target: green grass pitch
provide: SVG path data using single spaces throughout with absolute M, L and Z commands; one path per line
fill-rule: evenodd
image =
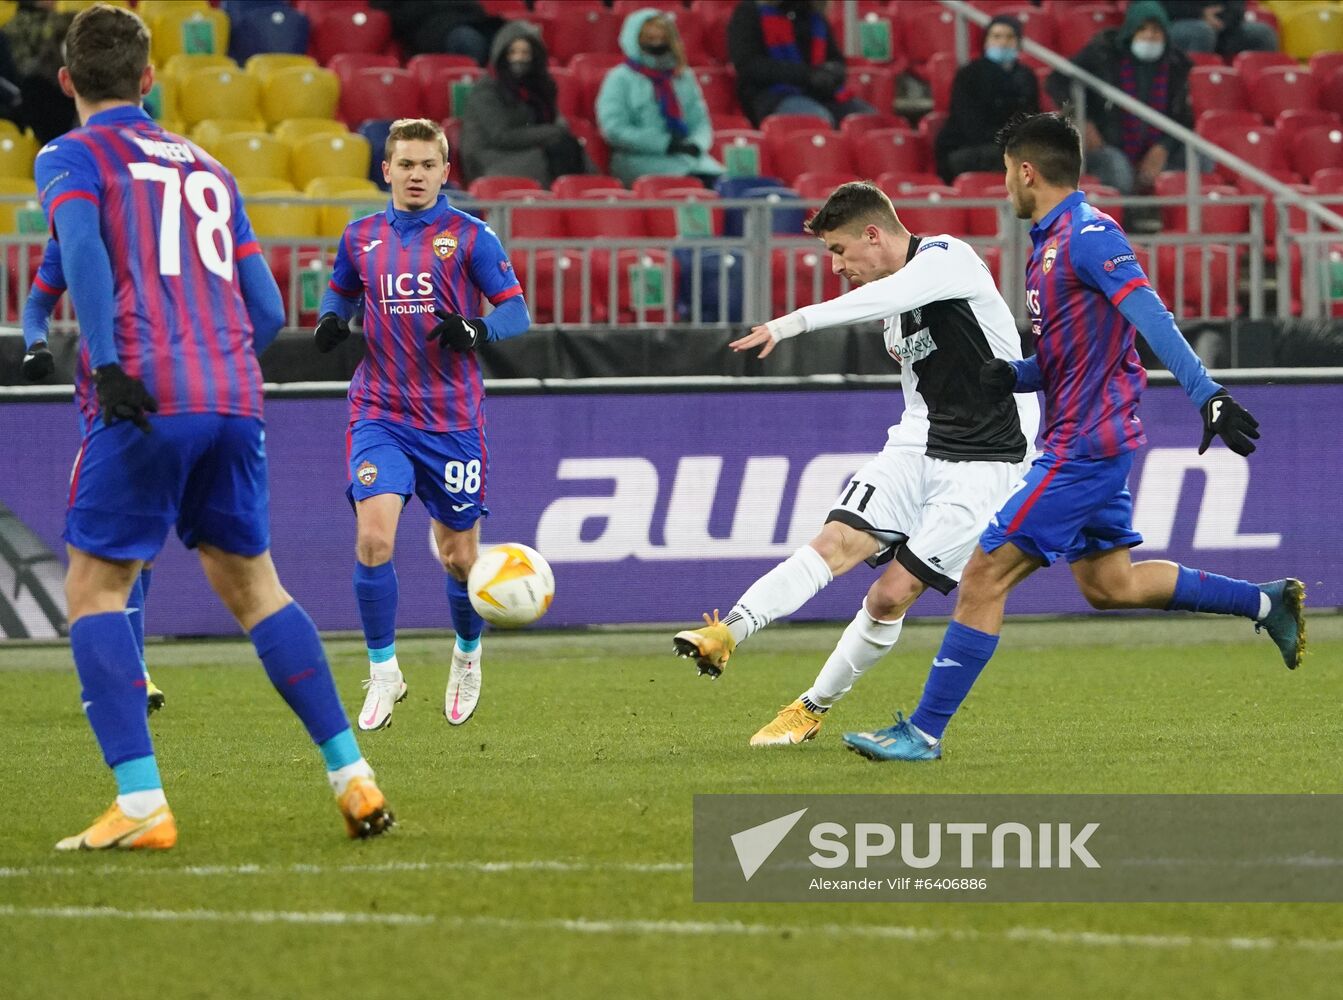
M 1239 621 L 1191 618 L 1009 623 L 1001 650 L 949 732 L 945 759 L 927 765 L 874 765 L 844 751 L 838 733 L 884 723 L 893 708 L 912 709 L 942 625 L 911 624 L 897 649 L 832 713 L 818 740 L 799 749 L 750 750 L 746 739 L 809 682 L 841 626 L 772 628 L 743 647 L 722 680 L 711 684 L 670 654 L 670 630 L 487 636 L 482 706 L 469 724 L 452 729 L 441 716 L 449 637 L 407 637 L 398 646 L 411 691 L 389 730 L 360 737 L 400 820 L 391 836 L 365 843 L 347 842 L 315 753 L 242 642 L 151 643 L 148 659 L 169 704 L 150 724 L 182 839 L 165 855 L 56 855 L 51 845 L 95 817 L 115 793 L 83 718 L 66 647 L 0 646 L 0 702 L 6 706 L 7 812 L 0 830 L 0 994 L 11 1000 L 96 997 L 642 997 L 1070 997 L 1334 998 L 1343 975 L 1343 905 L 697 904 L 691 900 L 691 803 L 694 792 L 1342 792 L 1343 617 L 1312 618 L 1312 653 L 1298 673 L 1284 671 L 1270 643 Z M 366 668 L 359 642 L 328 642 L 346 708 L 357 712 Z

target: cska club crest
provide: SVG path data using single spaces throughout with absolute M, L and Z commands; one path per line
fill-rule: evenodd
M 366 460 L 360 464 L 356 470 L 356 477 L 361 484 L 367 487 L 372 485 L 376 480 L 378 473 L 377 466 L 371 462 Z
M 1046 248 L 1043 257 L 1043 270 L 1046 275 L 1052 270 L 1057 254 L 1057 241 L 1050 243 Z
M 446 260 L 452 257 L 458 246 L 458 239 L 449 232 L 445 231 L 435 236 L 433 240 L 433 251 L 439 259 Z

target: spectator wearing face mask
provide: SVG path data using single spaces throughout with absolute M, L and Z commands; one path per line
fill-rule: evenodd
M 660 10 L 645 8 L 629 14 L 621 28 L 620 45 L 626 61 L 612 68 L 603 80 L 596 102 L 597 124 L 611 151 L 611 172 L 627 185 L 640 176 L 652 174 L 694 176 L 707 185 L 723 172 L 722 165 L 707 154 L 712 142 L 712 129 L 707 108 L 695 75 L 687 70 L 683 49 L 674 22 Z
M 1157 0 L 1137 0 L 1129 5 L 1122 27 L 1101 32 L 1073 59 L 1078 66 L 1186 127 L 1193 128 L 1188 89 L 1190 59 L 1168 42 L 1170 26 L 1165 10 Z M 1184 145 L 1091 91 L 1086 98 L 1086 119 L 1083 130 L 1085 171 L 1125 194 L 1150 192 L 1160 171 L 1184 168 Z M 1056 71 L 1047 79 L 1046 88 L 1060 107 L 1071 100 L 1070 80 Z
M 507 23 L 494 38 L 489 60 L 490 75 L 480 79 L 472 90 L 463 114 L 462 151 L 463 165 L 468 180 L 491 175 L 527 176 L 546 187 L 561 174 L 588 172 L 586 159 L 581 146 L 557 111 L 557 86 L 548 69 L 548 54 L 533 25 L 516 21 Z
M 938 172 L 948 183 L 958 174 L 970 171 L 1001 171 L 1003 167 L 1002 151 L 992 138 L 1012 116 L 1019 113 L 1036 113 L 1040 110 L 1038 81 L 1034 73 L 1018 61 L 1022 27 L 1017 18 L 1000 14 L 990 22 L 984 40 L 983 56 L 961 66 L 954 78 L 948 118 L 938 135 L 935 149 Z
M 812 114 L 836 124 L 847 115 L 875 111 L 871 105 L 857 98 L 846 88 L 846 64 L 826 18 L 827 0 L 740 0 L 727 26 L 729 59 L 735 69 L 740 105 L 755 124 L 770 114 Z

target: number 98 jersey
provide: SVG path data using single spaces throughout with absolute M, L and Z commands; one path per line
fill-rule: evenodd
M 165 131 L 138 106 L 125 106 L 97 114 L 96 123 L 72 130 L 41 148 L 34 165 L 41 205 L 58 241 L 53 220 L 56 207 L 71 199 L 85 199 L 97 206 L 111 266 L 115 300 L 114 341 L 122 369 L 142 380 L 159 405 L 159 415 L 199 413 L 262 417 L 262 381 L 252 342 L 252 326 L 238 282 L 237 261 L 261 251 L 243 209 L 235 180 L 219 162 L 186 139 Z M 87 421 L 98 412 L 85 341 L 76 375 L 77 399 Z M 67 273 L 76 264 L 65 259 Z

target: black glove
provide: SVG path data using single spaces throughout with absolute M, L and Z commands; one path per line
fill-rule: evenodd
M 1010 362 L 1000 358 L 993 358 L 981 366 L 979 373 L 980 385 L 989 399 L 994 401 L 1007 398 L 1014 393 L 1017 379 L 1016 370 Z
M 683 137 L 673 137 L 668 147 L 668 153 L 672 154 L 683 153 L 697 158 L 702 152 L 696 144 Z
M 320 317 L 319 322 L 314 332 L 314 342 L 317 349 L 320 353 L 328 353 L 351 335 L 348 323 L 332 312 L 328 312 Z
M 427 338 L 430 342 L 438 341 L 442 347 L 461 352 L 472 351 L 487 340 L 487 329 L 483 321 L 470 319 L 454 314 L 448 314 L 436 309 L 435 314 L 441 320 L 430 332 Z
M 148 433 L 151 428 L 145 414 L 158 412 L 158 404 L 140 379 L 126 374 L 118 364 L 109 364 L 96 369 L 94 375 L 96 394 L 105 425 L 110 425 L 120 420 L 129 420 L 143 432 Z
M 53 356 L 45 340 L 39 340 L 34 343 L 24 355 L 21 368 L 24 378 L 30 381 L 38 381 L 52 374 L 55 369 Z
M 1240 456 L 1247 456 L 1257 449 L 1250 439 L 1259 439 L 1258 421 L 1224 390 L 1220 390 L 1201 407 L 1204 431 L 1198 454 L 1206 452 L 1215 436 L 1220 436 L 1228 448 Z

